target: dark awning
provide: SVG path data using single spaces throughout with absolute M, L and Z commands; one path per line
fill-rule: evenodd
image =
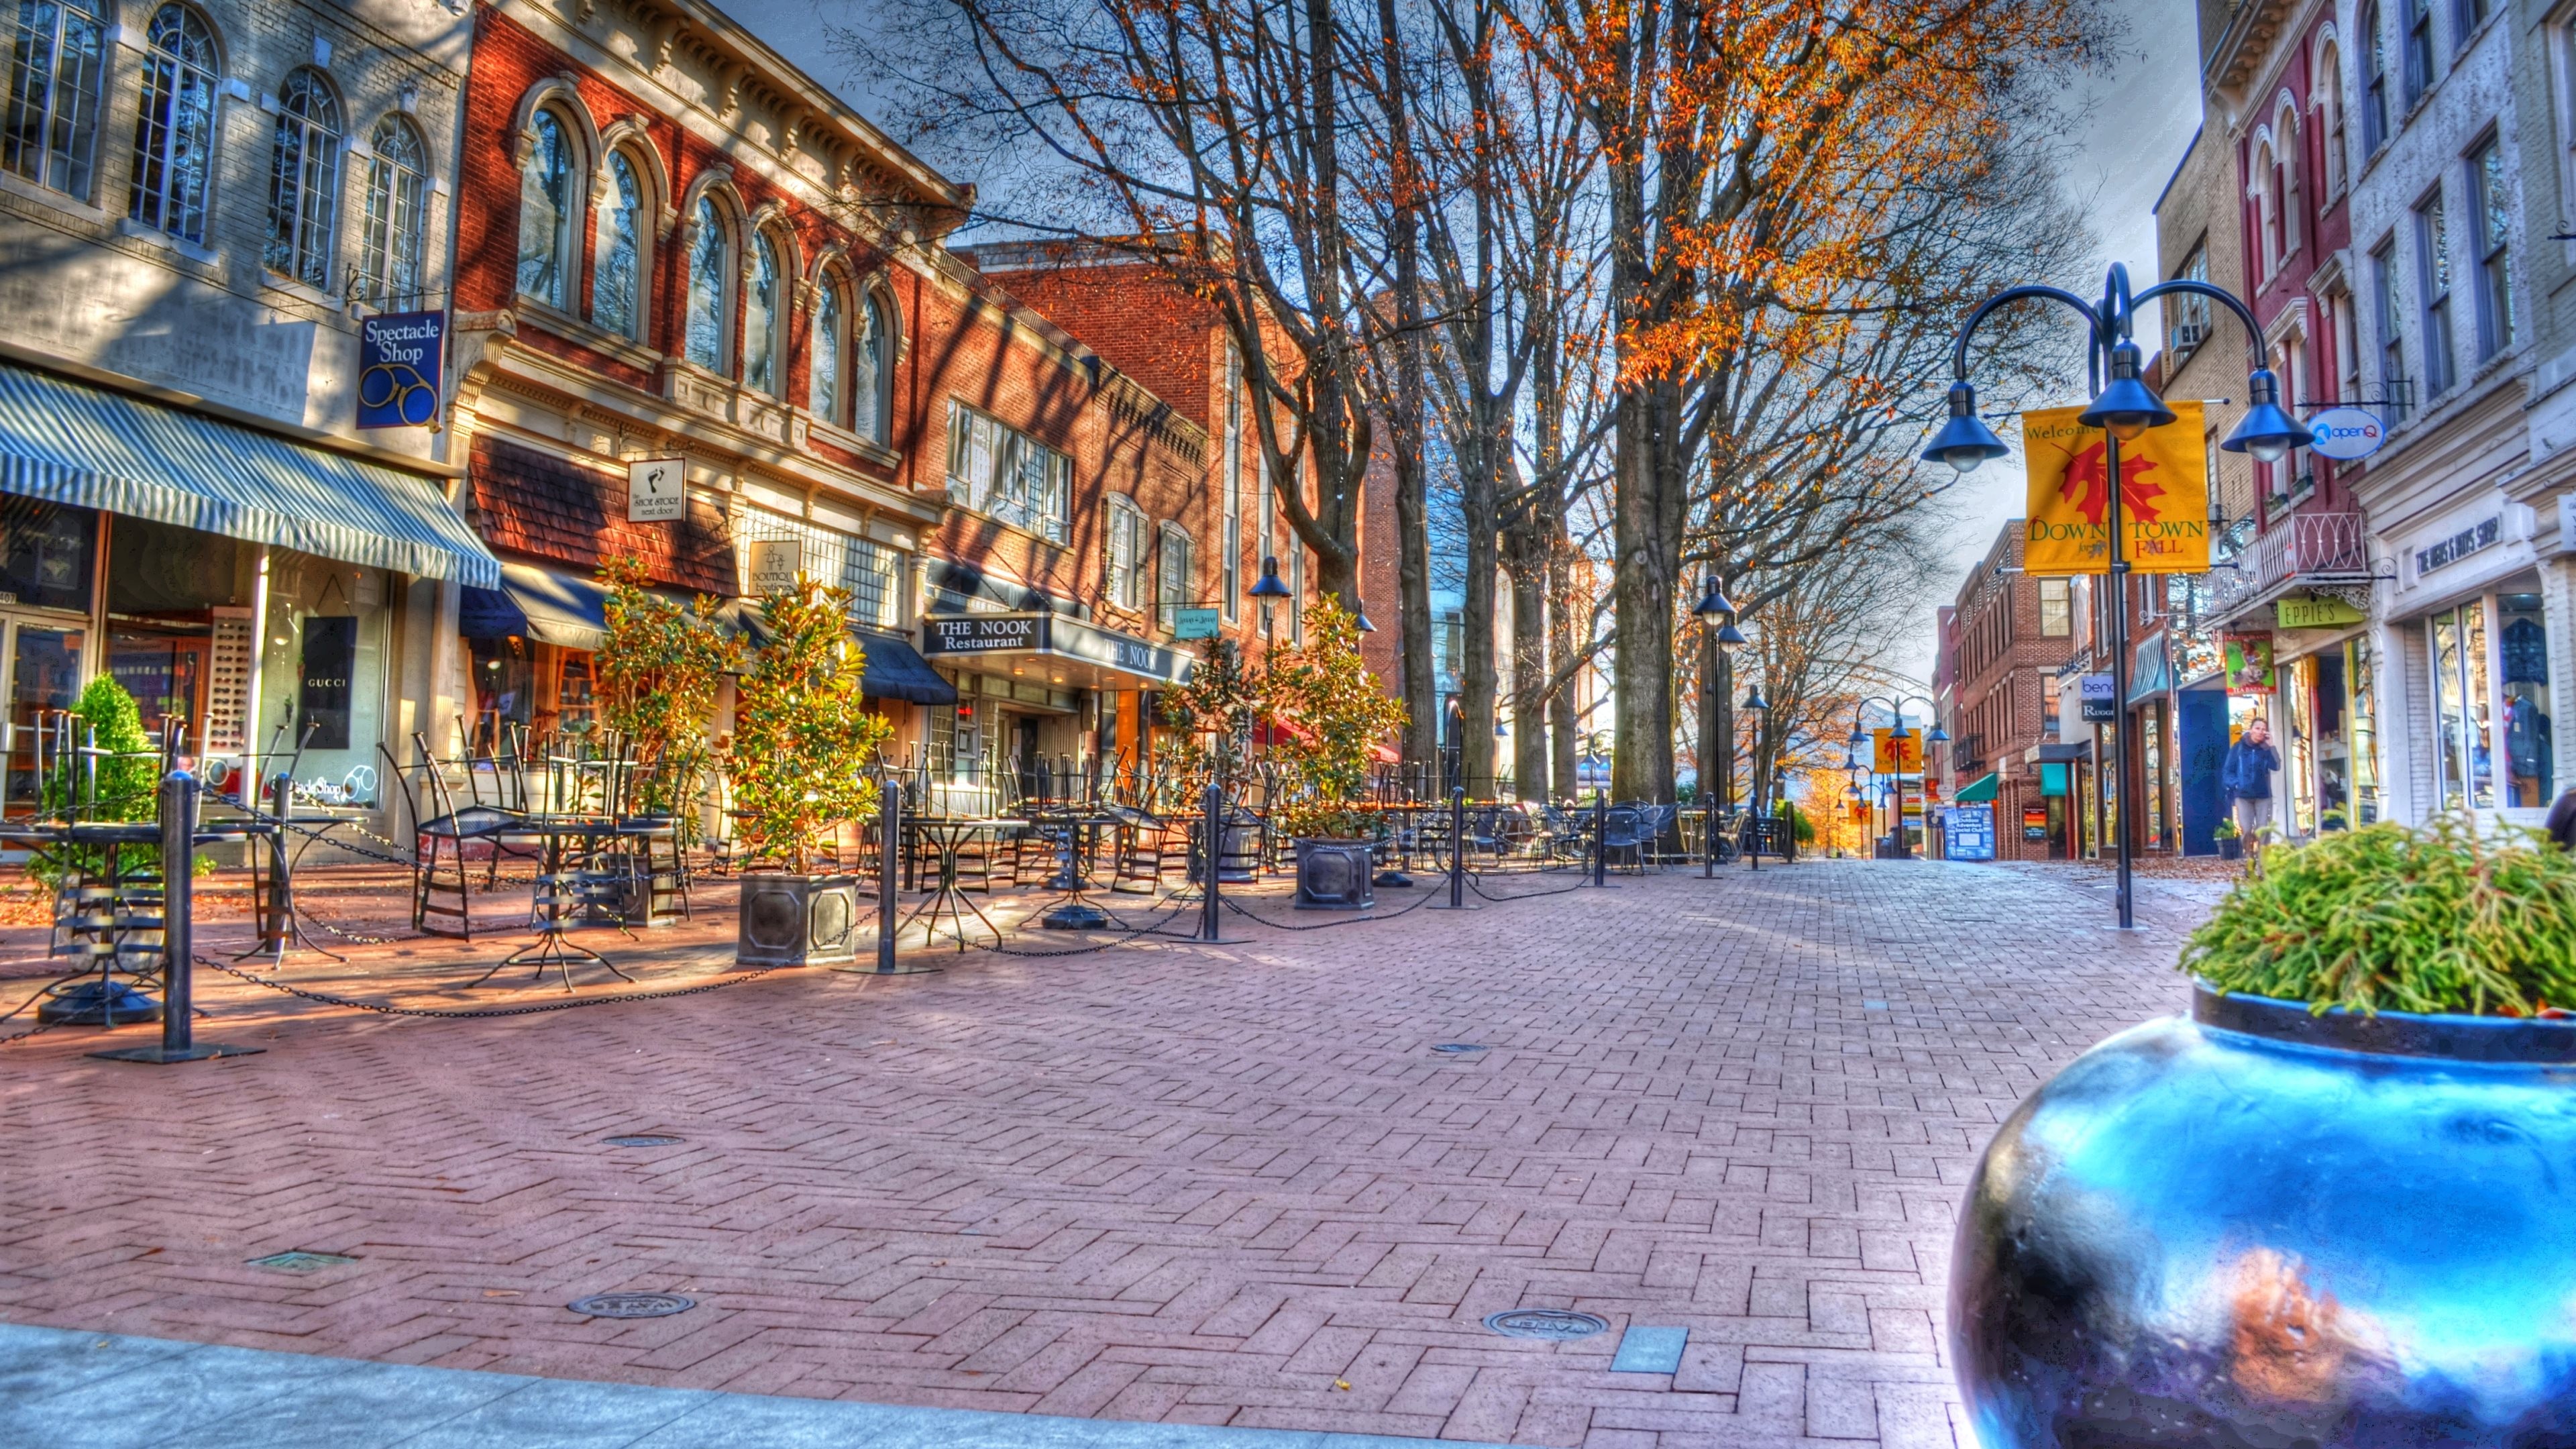
M 596 651 L 605 641 L 607 590 L 597 582 L 518 563 L 503 564 L 500 589 L 466 589 L 461 592 L 459 633 L 466 638 L 526 637 L 567 648 Z
M 1998 772 L 1990 772 L 1961 789 L 1954 795 L 1954 803 L 1962 805 L 1993 802 L 1997 797 L 2000 781 Z
M 863 696 L 933 705 L 954 705 L 960 696 L 954 685 L 933 671 L 913 644 L 899 636 L 853 626 L 848 632 L 863 647 Z M 726 605 L 717 616 L 724 626 L 739 633 L 755 648 L 766 645 L 769 635 L 756 603 L 739 599 Z

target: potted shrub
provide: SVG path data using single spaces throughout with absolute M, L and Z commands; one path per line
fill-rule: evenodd
M 1990 1449 L 2045 1445 L 2538 1445 L 2576 1442 L 2576 1017 L 2576 859 L 2519 830 L 2502 839 L 2453 820 L 2418 831 L 2386 823 L 2264 851 L 2181 956 L 2195 980 L 2190 1014 L 2148 1023 L 2097 1045 L 2018 1108 L 1983 1154 L 1958 1223 L 1950 1304 L 1951 1343 L 1977 1440 Z
M 1231 792 L 1245 775 L 1247 751 L 1255 722 L 1266 712 L 1264 680 L 1246 668 L 1236 645 L 1228 638 L 1212 638 L 1185 685 L 1161 695 L 1162 717 L 1182 738 L 1168 741 L 1164 775 L 1170 787 L 1166 806 L 1194 819 L 1201 814 L 1205 787 L 1214 782 Z M 1248 819 L 1240 823 L 1228 820 L 1219 854 L 1220 860 L 1250 861 L 1258 858 L 1260 826 Z M 1227 885 L 1251 881 L 1251 872 L 1228 870 L 1222 878 Z M 1190 868 L 1194 880 L 1199 866 L 1194 858 Z M 1193 830 L 1204 832 L 1203 820 Z
M 2222 860 L 2235 861 L 2241 859 L 2243 852 L 2243 843 L 2241 832 L 2232 819 L 2223 819 L 2213 827 L 2213 837 Z
M 700 809 L 714 758 L 710 730 L 722 677 L 740 665 L 743 646 L 717 624 L 714 598 L 702 595 L 687 605 L 648 591 L 648 574 L 639 559 L 623 556 L 606 559 L 599 572 L 606 589 L 606 636 L 595 658 L 607 725 L 629 741 L 640 776 L 631 796 L 615 807 L 672 821 L 680 861 L 701 836 Z M 651 922 L 655 876 L 639 863 L 621 912 L 629 920 Z
M 738 681 L 735 725 L 727 749 L 733 811 L 746 860 L 776 863 L 781 871 L 744 875 L 738 930 L 738 960 L 745 965 L 822 964 L 851 960 L 856 953 L 857 878 L 849 875 L 807 873 L 828 832 L 846 821 L 865 827 L 878 810 L 878 784 L 866 773 L 891 731 L 887 722 L 866 710 L 862 701 L 863 651 L 847 627 L 848 592 L 800 576 L 794 589 L 764 597 L 760 612 L 769 637 Z
M 1365 807 L 1373 747 L 1404 725 L 1404 707 L 1382 691 L 1360 655 L 1356 617 L 1328 597 L 1307 611 L 1307 643 L 1285 651 L 1267 669 L 1266 716 L 1273 729 L 1273 756 L 1285 788 L 1276 806 L 1279 827 L 1291 837 L 1297 872 L 1297 905 L 1302 908 L 1361 909 L 1374 905 L 1372 857 L 1381 831 L 1381 817 Z

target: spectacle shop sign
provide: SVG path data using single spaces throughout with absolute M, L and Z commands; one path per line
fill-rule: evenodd
M 2080 407 L 2033 410 L 2023 414 L 2023 450 L 2027 479 L 2023 570 L 2032 575 L 2102 574 L 2109 572 L 2109 482 L 2106 432 L 2079 424 Z M 2196 399 L 2168 402 L 2177 420 L 2119 445 L 2125 557 L 2136 573 L 2197 573 L 2209 568 L 2208 486 L 2202 405 Z
M 438 427 L 446 316 L 442 311 L 376 315 L 362 320 L 361 330 L 356 428 Z

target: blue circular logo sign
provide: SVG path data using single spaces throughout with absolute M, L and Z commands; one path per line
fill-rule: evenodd
M 2317 415 L 2308 422 L 2314 438 L 2313 450 L 2320 455 L 2342 461 L 2364 458 L 2378 450 L 2385 438 L 2385 425 L 2377 413 L 2354 407 L 2335 407 Z

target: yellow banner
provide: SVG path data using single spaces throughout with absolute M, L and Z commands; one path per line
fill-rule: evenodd
M 2108 573 L 2108 487 L 2105 432 L 2078 425 L 2079 407 L 2026 411 L 2023 421 L 2027 490 L 2024 571 L 2034 575 L 2099 574 Z M 2137 573 L 2193 573 L 2209 569 L 2208 488 L 2203 410 L 2199 400 L 2169 401 L 2177 420 L 2121 445 L 2122 501 L 2126 558 Z
M 1921 772 L 1923 734 L 1921 730 L 1910 729 L 1903 739 L 1894 738 L 1888 728 L 1873 729 L 1875 772 L 1882 774 L 1912 774 Z

